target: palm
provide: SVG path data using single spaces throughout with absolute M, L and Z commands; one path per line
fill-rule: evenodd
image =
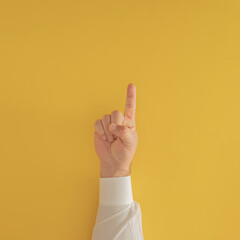
M 124 145 L 124 144 L 119 137 L 115 138 L 113 142 L 105 141 L 100 138 L 97 134 L 95 134 L 94 139 L 94 141 L 96 152 L 102 164 L 109 164 L 115 163 L 115 164 L 120 166 L 124 165 L 129 166 L 130 164 L 136 149 L 137 144 L 133 145 Z M 133 139 L 138 137 L 137 136 L 133 131 L 133 138 Z M 133 141 L 133 142 L 137 142 L 135 141 Z

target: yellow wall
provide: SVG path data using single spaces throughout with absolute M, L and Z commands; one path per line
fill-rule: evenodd
M 235 0 L 187 1 L 29 1 L 1 1 L 0 6 L 0 183 L 0 240 L 67 240 L 90 240 L 96 214 L 98 201 L 99 162 L 93 146 L 94 121 L 116 109 L 124 111 L 127 83 L 134 82 L 137 90 L 136 124 L 139 135 L 139 146 L 133 161 L 132 178 L 134 199 L 140 203 L 143 219 L 143 230 L 145 239 L 174 240 L 240 240 L 240 93 L 240 2 Z

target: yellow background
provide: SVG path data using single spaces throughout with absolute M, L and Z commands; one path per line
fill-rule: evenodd
M 132 179 L 134 199 L 139 202 L 142 210 L 144 238 L 166 240 L 240 240 L 240 234 L 240 93 L 240 2 L 235 0 L 187 1 L 169 1 L 1 1 L 0 6 L 0 191 L 0 240 L 67 240 L 90 240 L 97 210 L 98 194 L 99 162 L 93 144 L 94 121 L 115 110 L 124 111 L 127 84 L 131 82 L 136 85 L 137 94 L 136 124 L 139 135 L 139 143 L 132 167 Z

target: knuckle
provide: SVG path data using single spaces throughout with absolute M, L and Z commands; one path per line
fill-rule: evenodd
M 126 103 L 126 107 L 129 108 L 135 108 L 137 106 L 133 103 Z
M 117 123 L 122 123 L 124 119 L 124 116 L 122 112 L 118 110 L 114 110 L 113 112 L 112 110 L 111 117 L 111 121 Z
M 111 115 L 119 115 L 121 112 L 119 110 L 116 110 L 112 111 Z
M 132 118 L 132 114 L 128 113 L 126 115 L 127 118 Z
M 115 110 L 111 112 L 111 116 L 118 116 L 119 112 L 118 110 Z
M 95 128 L 98 128 L 101 120 L 97 119 L 98 120 L 95 120 L 94 124 Z
M 101 118 L 104 120 L 108 120 L 109 119 L 109 115 L 106 115 L 106 114 Z

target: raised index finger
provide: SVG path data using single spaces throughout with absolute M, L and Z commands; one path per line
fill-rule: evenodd
M 127 94 L 125 107 L 124 116 L 124 123 L 129 127 L 135 127 L 135 118 L 136 100 L 136 88 L 134 84 L 130 83 L 127 88 Z

